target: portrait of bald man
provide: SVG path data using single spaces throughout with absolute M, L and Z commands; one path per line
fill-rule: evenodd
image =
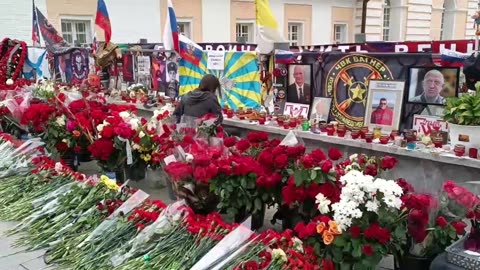
M 410 102 L 417 103 L 434 104 L 438 104 L 443 105 L 445 101 L 444 97 L 440 95 L 445 85 L 445 79 L 442 73 L 438 70 L 431 70 L 426 73 L 422 82 L 422 86 L 423 92 L 419 95 L 415 96 L 409 100 Z
M 287 102 L 307 104 L 310 104 L 311 100 L 311 92 L 310 79 L 310 75 L 306 76 L 306 69 L 311 67 L 310 66 L 300 65 L 292 65 L 289 67 L 290 75 L 293 71 L 293 82 L 289 81 L 289 85 L 287 89 Z

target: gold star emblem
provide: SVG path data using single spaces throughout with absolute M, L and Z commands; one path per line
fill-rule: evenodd
M 353 93 L 352 99 L 355 100 L 363 100 L 363 94 L 367 91 L 361 87 L 360 84 L 356 84 L 358 85 L 354 88 L 349 90 Z

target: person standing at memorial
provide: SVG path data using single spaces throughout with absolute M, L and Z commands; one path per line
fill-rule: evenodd
M 198 88 L 182 96 L 180 103 L 173 113 L 177 119 L 177 123 L 186 122 L 190 122 L 208 114 L 212 114 L 217 116 L 217 124 L 221 124 L 223 120 L 222 109 L 219 103 L 216 93 L 220 86 L 218 78 L 210 74 L 206 74 L 201 80 Z

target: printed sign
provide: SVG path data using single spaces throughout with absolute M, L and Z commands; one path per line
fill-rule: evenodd
M 138 69 L 138 74 L 141 75 L 150 75 L 150 57 L 148 56 L 139 56 L 137 57 Z
M 436 130 L 449 132 L 448 131 L 448 123 L 444 121 L 439 117 L 422 115 L 414 115 L 413 128 L 415 130 L 421 135 L 430 135 L 432 131 Z
M 208 51 L 207 65 L 207 69 L 212 70 L 224 70 L 225 64 L 225 53 L 221 51 Z

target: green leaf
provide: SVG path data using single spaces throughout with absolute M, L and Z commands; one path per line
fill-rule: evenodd
M 222 189 L 220 192 L 220 196 L 223 200 L 225 197 L 225 189 Z
M 247 188 L 247 181 L 245 177 L 242 177 L 240 183 L 241 183 L 241 187 L 245 189 Z
M 294 182 L 297 187 L 301 185 L 302 185 L 303 181 L 302 177 L 301 176 L 301 171 L 299 170 L 300 171 L 295 171 L 294 176 Z
M 353 249 L 352 254 L 353 257 L 357 258 L 361 257 L 362 253 L 362 245 L 361 241 L 357 239 L 353 239 L 352 241 L 352 245 Z
M 345 238 L 346 237 L 340 236 L 339 236 L 335 238 L 333 243 L 335 246 L 342 247 L 346 246 L 347 242 Z
M 258 198 L 256 198 L 254 202 L 255 206 L 254 212 L 260 211 L 262 209 L 263 205 L 262 201 Z
M 343 250 L 344 253 L 351 253 L 352 251 L 352 246 L 351 242 L 348 242 L 345 246 Z
M 317 171 L 316 170 L 312 170 L 310 174 L 310 178 L 311 180 L 315 180 L 317 177 Z

